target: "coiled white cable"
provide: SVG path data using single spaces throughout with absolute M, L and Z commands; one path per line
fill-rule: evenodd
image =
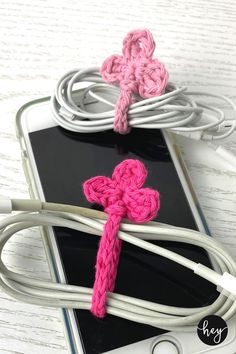
M 107 313 L 141 323 L 169 330 L 188 331 L 195 330 L 197 324 L 205 316 L 211 314 L 217 314 L 226 320 L 232 317 L 236 311 L 236 262 L 222 245 L 210 237 L 195 231 L 154 222 L 150 222 L 145 225 L 139 225 L 123 222 L 118 235 L 122 240 L 144 249 L 172 260 L 190 269 L 197 274 L 218 286 L 219 291 L 224 290 L 211 305 L 198 308 L 186 308 L 163 305 L 115 293 L 109 293 L 107 303 Z M 10 212 L 12 210 L 25 212 L 8 217 L 0 223 L 0 287 L 11 296 L 21 301 L 39 305 L 57 307 L 69 308 L 90 309 L 92 289 L 72 285 L 56 283 L 33 278 L 11 271 L 5 266 L 2 260 L 2 253 L 4 246 L 12 235 L 24 229 L 39 226 L 60 226 L 85 232 L 92 235 L 101 235 L 106 216 L 104 213 L 75 206 L 42 202 L 38 200 L 11 200 L 7 201 L 0 201 L 0 211 Z M 213 270 L 166 249 L 146 241 L 148 240 L 162 240 L 187 243 L 201 247 L 211 254 L 220 269 L 220 274 Z
M 236 107 L 233 101 L 229 97 L 203 92 L 189 92 L 186 87 L 177 88 L 174 84 L 169 83 L 165 94 L 151 98 L 143 99 L 137 95 L 135 97 L 136 102 L 130 105 L 128 113 L 128 122 L 130 127 L 150 129 L 167 129 L 198 140 L 216 140 L 225 138 L 231 134 L 236 130 Z M 114 110 L 119 94 L 119 88 L 115 86 L 107 84 L 102 80 L 98 67 L 92 67 L 85 69 L 78 69 L 67 72 L 58 82 L 51 101 L 51 107 L 54 119 L 58 124 L 64 128 L 75 132 L 90 133 L 113 129 Z M 223 110 L 195 99 L 194 96 L 200 96 L 213 97 L 217 99 L 222 100 L 234 110 L 234 119 L 227 121 Z M 96 106 L 96 113 L 90 109 L 92 103 L 100 102 L 100 106 Z M 78 95 L 74 89 L 76 84 L 83 84 Z
M 187 137 L 191 139 L 206 141 L 208 146 L 212 149 L 233 167 L 234 172 L 236 169 L 236 156 L 230 151 L 221 145 L 217 145 L 212 142 L 229 137 L 236 129 L 236 104 L 228 97 L 205 92 L 189 92 L 186 87 L 177 87 L 173 84 L 169 83 L 166 89 L 166 93 L 152 98 L 144 99 L 135 94 L 135 103 L 130 105 L 127 116 L 129 127 L 148 129 L 166 129 L 170 131 Z M 53 117 L 57 124 L 65 129 L 76 132 L 83 133 L 94 133 L 113 129 L 114 116 L 116 103 L 120 92 L 118 87 L 108 84 L 104 82 L 97 67 L 93 67 L 85 69 L 77 69 L 69 71 L 60 78 L 51 99 L 51 108 Z M 222 101 L 233 110 L 233 119 L 226 119 L 224 110 L 195 99 L 193 97 L 204 97 L 204 101 L 210 97 Z M 75 89 L 79 86 L 79 90 Z

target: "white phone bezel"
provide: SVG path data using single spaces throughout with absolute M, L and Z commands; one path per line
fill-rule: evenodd
M 28 133 L 35 131 L 55 126 L 57 125 L 52 118 L 49 103 L 49 97 L 37 100 L 32 101 L 23 106 L 17 113 L 16 122 L 17 135 L 21 146 L 23 167 L 29 187 L 30 197 L 45 200 L 37 169 Z M 163 132 L 166 141 L 179 177 L 181 182 L 199 230 L 210 235 L 208 227 L 198 202 L 192 185 L 179 149 L 174 140 L 173 134 L 165 132 Z M 54 280 L 65 283 L 66 281 L 64 272 L 52 227 L 43 228 L 42 235 L 51 273 Z M 79 329 L 77 325 L 73 310 L 62 309 L 63 319 L 65 323 L 66 333 L 67 338 L 70 344 L 71 353 L 85 353 L 80 339 L 78 335 Z M 213 267 L 218 269 L 213 259 L 210 257 Z

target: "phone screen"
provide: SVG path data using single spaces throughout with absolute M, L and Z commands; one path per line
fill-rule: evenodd
M 92 205 L 86 200 L 82 190 L 82 183 L 91 177 L 102 175 L 111 176 L 115 166 L 125 159 L 130 158 L 142 160 L 148 170 L 148 176 L 145 185 L 158 190 L 161 198 L 161 207 L 156 220 L 174 225 L 197 230 L 196 224 L 161 131 L 134 129 L 127 135 L 119 135 L 111 131 L 93 134 L 83 134 L 69 132 L 59 127 L 50 128 L 30 133 L 30 138 L 44 194 L 47 201 L 72 204 L 92 208 L 101 209 L 96 205 Z M 193 272 L 167 259 L 145 251 L 123 242 L 116 283 L 115 292 L 126 295 L 168 305 L 186 307 L 201 307 L 213 302 L 217 296 L 216 288 L 205 280 L 193 274 Z M 111 350 L 164 333 L 162 329 L 125 320 L 108 314 L 104 319 L 97 319 L 89 311 L 81 310 L 74 310 L 84 348 L 87 354 L 97 354 Z M 94 280 L 96 255 L 100 237 L 91 237 L 82 232 L 56 227 L 54 231 L 66 277 L 68 283 L 92 288 Z M 211 263 L 205 251 L 200 248 L 176 242 L 159 242 L 153 242 L 167 248 L 195 261 L 211 267 Z

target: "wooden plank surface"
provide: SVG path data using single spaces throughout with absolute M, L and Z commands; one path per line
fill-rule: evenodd
M 225 94 L 236 97 L 236 3 L 232 1 L 223 2 L 219 0 L 179 0 L 165 1 L 154 0 L 144 1 L 137 0 L 123 1 L 106 0 L 99 1 L 31 0 L 1 0 L 0 5 L 0 188 L 0 194 L 16 198 L 28 198 L 28 191 L 21 164 L 20 148 L 15 133 L 15 113 L 24 102 L 50 94 L 58 78 L 66 71 L 75 67 L 100 66 L 104 58 L 113 53 L 120 53 L 122 40 L 127 31 L 138 28 L 148 28 L 153 32 L 157 44 L 156 55 L 165 63 L 170 75 L 170 79 L 178 84 Z M 204 213 L 213 235 L 222 241 L 236 257 L 236 175 L 227 164 L 199 143 L 190 143 L 187 139 L 178 138 Z M 22 304 L 0 292 L 0 353 L 25 353 L 64 354 L 68 351 L 58 310 Z M 11 240 L 4 251 L 4 260 L 12 269 L 47 279 L 49 275 L 47 264 L 38 229 L 21 232 Z M 236 140 L 234 135 L 222 144 L 236 153 Z M 229 118 L 233 117 L 229 110 Z

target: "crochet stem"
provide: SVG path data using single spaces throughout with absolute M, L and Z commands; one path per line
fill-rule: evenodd
M 114 130 L 119 133 L 122 134 L 127 134 L 130 130 L 128 126 L 128 122 L 127 115 L 129 107 L 129 106 L 132 102 L 132 92 L 131 90 L 126 88 L 121 90 L 115 109 Z
M 95 280 L 93 288 L 91 311 L 94 315 L 101 318 L 105 316 L 106 312 L 106 302 L 107 292 L 113 292 L 115 285 L 115 281 L 117 273 L 117 270 L 121 248 L 121 240 L 117 237 L 117 233 L 119 229 L 119 225 L 122 219 L 122 216 L 114 214 L 111 215 L 110 214 L 104 228 L 103 234 L 99 246 L 96 263 L 96 271 Z

